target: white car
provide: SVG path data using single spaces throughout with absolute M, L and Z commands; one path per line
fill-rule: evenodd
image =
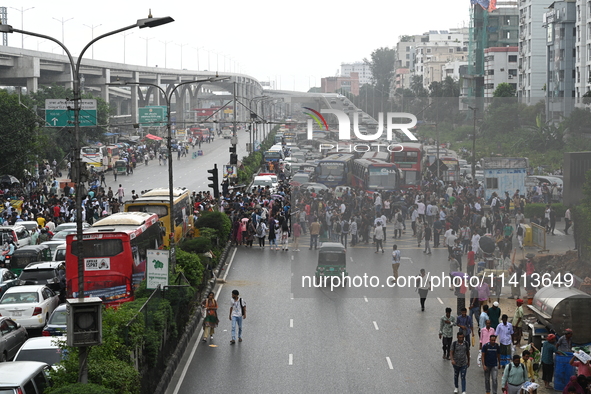
M 6 291 L 0 300 L 0 315 L 7 316 L 27 329 L 34 329 L 43 328 L 52 312 L 59 304 L 59 296 L 48 287 L 44 285 L 26 285 L 11 287 Z
M 63 358 L 61 346 L 65 345 L 66 337 L 60 337 L 42 336 L 40 337 L 30 338 L 25 342 L 17 353 L 13 361 L 37 361 L 46 363 L 55 369 L 54 365 L 60 362 Z

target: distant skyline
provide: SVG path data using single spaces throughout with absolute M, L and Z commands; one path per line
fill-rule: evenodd
M 93 37 L 134 23 L 138 19 L 146 18 L 150 7 L 154 17 L 172 16 L 175 22 L 152 29 L 135 29 L 106 38 L 98 42 L 85 53 L 84 58 L 140 65 L 157 66 L 163 68 L 245 73 L 261 81 L 273 81 L 280 89 L 305 91 L 314 86 L 319 87 L 321 78 L 338 74 L 341 64 L 369 59 L 372 51 L 380 47 L 394 47 L 401 35 L 421 34 L 429 30 L 445 30 L 468 25 L 470 0 L 406 2 L 386 3 L 374 0 L 366 1 L 350 6 L 343 3 L 303 0 L 291 5 L 264 0 L 249 2 L 230 0 L 220 3 L 205 3 L 175 1 L 151 3 L 139 0 L 84 2 L 31 0 L 27 1 L 5 0 L 0 6 L 7 8 L 7 23 L 18 29 L 24 24 L 24 30 L 47 35 L 62 41 L 75 57 Z M 60 46 L 47 40 L 15 33 L 8 35 L 8 46 L 57 53 L 62 53 Z

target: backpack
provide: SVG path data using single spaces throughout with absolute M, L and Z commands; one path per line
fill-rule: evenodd
M 340 233 L 341 231 L 341 223 L 339 222 L 337 222 L 335 231 L 337 232 L 335 233 Z
M 519 224 L 517 231 L 517 236 L 523 236 L 523 227 L 520 225 Z
M 403 218 L 401 213 L 398 213 L 397 216 L 397 221 L 401 223 L 403 223 Z
M 264 231 L 263 227 L 262 222 L 258 224 L 256 230 L 256 235 L 260 237 L 263 235 L 263 231 Z
M 349 222 L 347 221 L 345 221 L 342 227 L 342 231 L 344 232 L 348 232 L 349 230 Z

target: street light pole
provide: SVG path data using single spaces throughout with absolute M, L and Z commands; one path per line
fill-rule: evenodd
M 94 39 L 94 28 L 101 26 L 102 26 L 102 24 L 94 25 L 90 25 L 82 24 L 85 26 L 91 29 L 91 39 Z M 94 47 L 92 47 L 91 52 L 91 58 L 94 59 Z
M 124 45 L 123 52 L 123 64 L 126 64 L 126 37 L 129 35 L 133 34 L 133 32 L 126 32 L 128 33 L 123 33 L 123 41 Z
M 84 268 L 83 245 L 82 212 L 82 194 L 83 190 L 82 181 L 82 164 L 80 154 L 80 115 L 81 103 L 80 80 L 80 67 L 83 56 L 89 47 L 97 41 L 103 38 L 137 27 L 141 28 L 150 27 L 154 27 L 174 21 L 171 17 L 159 18 L 153 18 L 151 14 L 145 19 L 139 19 L 136 23 L 104 34 L 91 40 L 83 49 L 75 62 L 70 52 L 63 42 L 49 36 L 37 33 L 16 29 L 9 25 L 0 25 L 0 33 L 19 33 L 49 40 L 54 42 L 60 46 L 68 57 L 71 69 L 73 82 L 74 124 L 74 156 L 75 164 L 73 168 L 75 172 L 75 181 L 76 189 L 75 193 L 76 215 L 76 237 L 75 248 L 77 257 L 78 269 L 78 299 L 84 299 Z M 79 377 L 78 379 L 80 383 L 87 383 L 88 377 L 87 363 L 88 351 L 88 347 L 81 346 L 79 356 Z
M 148 65 L 148 42 L 154 38 L 155 37 L 140 37 L 140 38 L 145 40 L 146 42 L 146 68 Z
M 53 19 L 61 23 L 62 25 L 62 38 L 61 43 L 65 43 L 64 28 L 64 24 L 69 21 L 75 18 L 64 19 L 63 17 L 60 19 L 53 17 Z M 62 46 L 63 52 L 65 54 L 66 49 Z
M 476 134 L 476 112 L 478 109 L 477 107 L 473 107 L 469 106 L 468 108 L 473 111 L 473 125 L 472 146 L 472 166 L 471 170 L 472 176 L 472 181 L 474 184 L 476 180 L 475 175 L 476 163 L 475 156 Z
M 20 12 L 21 14 L 21 29 L 24 29 L 24 12 L 35 8 L 36 7 L 32 7 L 25 9 L 22 7 L 19 9 L 14 7 L 10 7 L 10 8 Z M 24 48 L 24 35 L 21 35 L 21 48 L 25 49 Z

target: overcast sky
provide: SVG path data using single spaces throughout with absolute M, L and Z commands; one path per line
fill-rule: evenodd
M 341 62 L 359 61 L 369 57 L 373 50 L 380 47 L 394 47 L 400 35 L 420 34 L 429 30 L 445 30 L 468 25 L 470 0 L 379 1 L 371 0 L 352 2 L 319 1 L 301 0 L 292 2 L 263 0 L 183 1 L 174 0 L 153 2 L 132 0 L 74 1 L 52 0 L 3 0 L 0 5 L 7 8 L 8 24 L 21 29 L 21 16 L 25 30 L 48 35 L 61 40 L 63 27 L 65 44 L 74 56 L 95 36 L 132 24 L 138 19 L 147 17 L 150 7 L 154 17 L 172 16 L 175 22 L 152 29 L 134 29 L 99 41 L 85 55 L 100 60 L 123 62 L 131 64 L 146 65 L 146 41 L 148 45 L 148 65 L 160 67 L 241 72 L 263 81 L 275 81 L 280 89 L 306 91 L 311 86 L 319 86 L 321 77 L 337 75 Z M 25 35 L 24 48 L 61 54 L 61 49 L 52 42 Z M 21 47 L 22 34 L 8 34 L 8 45 L 14 47 Z

